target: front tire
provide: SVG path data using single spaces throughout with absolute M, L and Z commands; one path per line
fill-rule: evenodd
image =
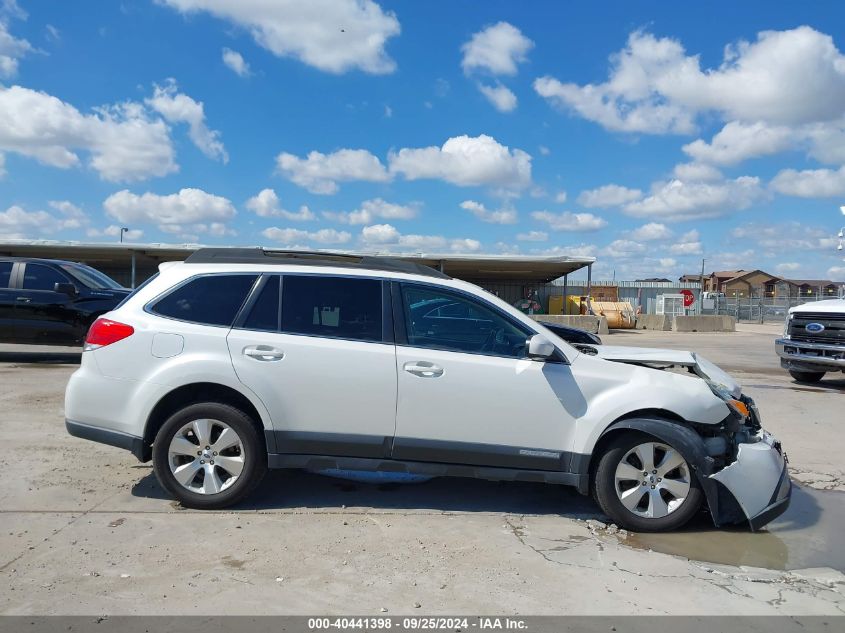
M 619 526 L 632 531 L 643 532 L 669 531 L 678 529 L 688 522 L 700 508 L 703 498 L 703 494 L 694 472 L 678 450 L 667 443 L 642 433 L 624 433 L 614 440 L 600 457 L 595 473 L 593 489 L 594 498 L 604 512 Z
M 816 372 L 802 371 L 790 370 L 789 372 L 793 379 L 799 382 L 808 383 L 816 383 L 822 380 L 826 372 Z
M 259 430 L 248 415 L 233 406 L 220 403 L 207 402 L 189 405 L 173 414 L 158 431 L 153 446 L 153 463 L 156 476 L 161 485 L 185 507 L 204 509 L 221 509 L 232 505 L 246 498 L 262 480 L 267 470 L 267 455 Z

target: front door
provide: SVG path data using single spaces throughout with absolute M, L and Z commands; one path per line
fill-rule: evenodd
M 492 304 L 467 294 L 453 292 L 429 285 L 401 284 L 401 308 L 405 333 L 401 342 L 397 335 L 397 360 L 399 395 L 393 457 L 397 459 L 537 470 L 568 471 L 575 418 L 583 411 L 583 398 L 572 377 L 569 365 L 562 362 L 542 362 L 526 359 L 526 340 L 534 332 Z
M 70 284 L 72 280 L 51 266 L 32 262 L 23 264 L 24 272 L 15 295 L 15 318 L 17 329 L 17 337 L 20 343 L 30 343 L 60 345 L 75 345 L 80 343 L 84 335 L 84 327 L 80 320 L 78 312 L 73 309 L 73 299 L 66 294 L 55 291 L 55 283 Z
M 14 325 L 15 290 L 11 288 L 12 271 L 16 267 L 13 261 L 0 261 L 0 342 L 7 343 L 12 343 L 16 342 L 16 329 Z
M 380 279 L 314 275 L 266 275 L 243 319 L 230 332 L 227 339 L 232 361 L 239 379 L 263 401 L 271 416 L 277 453 L 381 458 L 388 457 L 395 430 L 396 392 L 396 359 L 389 313 L 385 314 L 385 293 Z

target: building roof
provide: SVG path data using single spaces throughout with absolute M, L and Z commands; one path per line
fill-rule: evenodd
M 741 280 L 746 277 L 757 274 L 761 274 L 765 276 L 769 277 L 770 280 L 780 281 L 781 278 L 770 274 L 764 271 L 757 269 L 749 271 L 739 271 L 738 270 L 739 274 L 726 280 L 726 282 L 729 282 Z
M 364 257 L 369 256 L 384 256 L 432 267 L 452 277 L 475 282 L 508 282 L 532 284 L 546 283 L 588 266 L 596 261 L 595 257 L 573 256 L 537 256 L 477 254 L 400 253 L 348 251 L 312 251 L 318 253 Z M 181 261 L 204 246 L 196 244 L 126 243 L 89 243 L 45 240 L 0 242 L 0 255 L 62 259 L 73 261 L 83 261 L 95 267 L 99 261 L 111 265 L 124 265 L 129 269 L 134 254 L 136 260 L 150 266 L 166 261 Z
M 734 271 L 724 271 L 712 272 L 709 276 L 714 276 L 720 278 L 732 279 L 742 275 L 749 271 L 739 270 Z
M 837 286 L 842 285 L 843 282 L 835 282 L 830 280 L 806 279 L 783 279 L 784 282 L 794 285 L 801 286 L 805 285 L 814 286 L 831 286 L 829 285 Z

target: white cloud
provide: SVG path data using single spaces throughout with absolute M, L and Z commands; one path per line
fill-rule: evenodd
M 565 191 L 560 191 L 555 195 L 555 199 L 554 199 L 556 203 L 561 204 L 565 203 L 567 199 L 567 192 Z
M 530 213 L 533 219 L 546 223 L 554 231 L 584 232 L 595 231 L 607 226 L 607 221 L 602 218 L 589 213 L 579 213 L 565 212 L 557 214 L 544 210 Z
M 313 193 L 322 194 L 333 194 L 338 192 L 338 181 L 353 181 L 386 182 L 390 180 L 391 176 L 377 157 L 366 150 L 341 149 L 329 154 L 313 151 L 303 159 L 289 153 L 282 152 L 276 157 L 277 171 L 289 180 Z
M 133 181 L 175 172 L 178 168 L 174 159 L 174 151 L 167 126 L 162 120 L 152 120 L 141 104 L 129 102 L 97 109 L 93 114 L 82 114 L 73 106 L 45 93 L 18 86 L 7 88 L 0 86 L 0 151 L 14 152 L 35 159 L 44 164 L 65 169 L 79 166 L 82 162 L 77 152 L 81 150 L 90 153 L 90 165 L 103 179 L 111 181 Z
M 541 231 L 532 230 L 532 231 L 517 234 L 516 239 L 519 241 L 527 241 L 534 242 L 547 241 L 549 236 L 547 232 Z
M 782 275 L 796 272 L 802 268 L 802 264 L 795 262 L 786 262 L 775 265 L 775 269 L 777 273 Z
M 0 6 L 0 78 L 10 79 L 17 75 L 20 58 L 35 50 L 27 40 L 14 37 L 9 30 L 9 25 L 12 19 L 26 19 L 26 13 L 20 9 L 15 0 L 5 0 Z
M 652 222 L 639 227 L 629 233 L 632 240 L 646 241 L 665 240 L 672 238 L 674 233 L 664 224 Z
M 457 253 L 479 251 L 482 244 L 477 240 L 469 238 L 448 238 L 437 235 L 429 235 L 403 234 L 390 224 L 379 224 L 363 227 L 361 234 L 361 240 L 365 247 L 374 248 L 381 251 L 406 252 L 435 251 L 450 250 Z
M 624 258 L 644 253 L 648 251 L 648 247 L 642 243 L 631 240 L 622 240 L 615 240 L 603 249 L 603 254 L 608 257 L 619 258 Z
M 516 109 L 518 101 L 516 95 L 508 88 L 500 83 L 493 86 L 489 86 L 479 82 L 478 89 L 497 110 L 504 113 L 511 112 Z
M 249 65 L 240 53 L 231 49 L 223 47 L 222 52 L 222 59 L 225 65 L 238 75 L 241 77 L 248 77 L 251 73 Z
M 325 211 L 321 214 L 328 219 L 345 224 L 369 224 L 378 219 L 408 220 L 417 216 L 419 204 L 403 205 L 387 202 L 379 197 L 362 202 L 359 209 L 349 212 L 339 212 Z
M 7 172 L 6 173 L 5 164 L 5 155 L 1 153 L 0 154 L 0 180 L 2 180 L 5 176 Z
M 471 200 L 467 200 L 459 204 L 461 208 L 471 213 L 477 218 L 484 222 L 496 224 L 513 224 L 517 222 L 518 218 L 516 210 L 506 205 L 506 206 L 498 210 L 489 210 L 481 203 Z
M 523 35 L 519 29 L 508 23 L 502 21 L 473 34 L 470 40 L 462 46 L 463 57 L 461 64 L 465 73 L 470 73 L 476 71 L 483 71 L 495 75 L 516 75 L 518 64 L 527 62 L 527 52 L 533 48 L 534 44 L 531 40 Z
M 322 229 L 311 232 L 299 229 L 291 228 L 282 229 L 277 227 L 271 227 L 262 231 L 262 235 L 268 239 L 288 245 L 304 242 L 315 242 L 321 244 L 341 244 L 349 242 L 352 236 L 349 232 L 332 229 Z
M 0 211 L 0 235 L 6 239 L 23 239 L 50 234 L 64 230 L 80 229 L 89 222 L 83 210 L 68 201 L 53 201 L 48 204 L 59 213 L 58 217 L 43 210 L 28 211 L 17 205 L 12 205 L 4 211 Z
M 655 184 L 650 195 L 641 200 L 627 204 L 624 208 L 625 213 L 636 217 L 658 218 L 667 221 L 674 221 L 724 216 L 749 207 L 764 195 L 757 177 L 743 176 L 733 180 L 726 180 L 718 183 L 686 182 L 677 179 L 666 182 L 659 182 Z
M 342 73 L 355 69 L 374 74 L 391 73 L 395 68 L 395 62 L 386 54 L 385 47 L 388 39 L 399 34 L 400 24 L 392 12 L 386 12 L 373 0 L 311 0 L 304 2 L 296 0 L 157 0 L 183 13 L 206 11 L 243 28 L 251 34 L 256 43 L 279 57 L 292 57 L 321 70 L 332 73 Z
M 209 158 L 221 160 L 224 164 L 228 162 L 228 156 L 220 139 L 220 132 L 207 128 L 205 120 L 204 103 L 196 101 L 187 95 L 178 92 L 178 86 L 174 80 L 169 79 L 164 86 L 155 85 L 153 97 L 145 100 L 151 108 L 159 113 L 170 123 L 186 123 L 189 127 L 189 136 L 192 142 Z
M 631 34 L 626 47 L 611 58 L 612 65 L 607 82 L 582 86 L 548 77 L 537 78 L 533 87 L 541 96 L 611 130 L 653 133 L 689 133 L 695 130 L 695 118 L 699 113 L 716 112 L 728 121 L 792 125 L 829 120 L 839 117 L 845 108 L 845 57 L 839 52 L 830 36 L 805 25 L 791 30 L 759 32 L 755 42 L 742 41 L 726 47 L 722 64 L 718 68 L 701 69 L 699 56 L 688 56 L 679 41 L 638 31 Z
M 722 165 L 735 165 L 747 159 L 780 153 L 794 146 L 794 137 L 792 129 L 786 126 L 770 126 L 762 122 L 748 124 L 737 121 L 731 121 L 723 129 L 715 135 L 709 144 L 700 139 L 683 146 L 683 151 L 697 161 Z
M 538 151 L 539 151 L 541 155 L 547 156 L 551 154 L 551 150 L 546 146 L 542 145 L 538 145 Z
M 836 281 L 845 281 L 845 266 L 833 266 L 827 270 L 826 276 L 830 279 Z
M 138 224 L 155 224 L 161 231 L 182 234 L 186 231 L 197 233 L 209 232 L 218 235 L 226 234 L 225 222 L 235 216 L 236 210 L 228 199 L 207 193 L 201 189 L 185 188 L 176 193 L 168 195 L 160 195 L 148 192 L 139 196 L 125 189 L 111 195 L 104 201 L 103 206 L 107 215 L 132 228 Z
M 22 239 L 49 231 L 54 222 L 53 216 L 42 210 L 29 212 L 17 205 L 13 205 L 4 211 L 0 211 L 0 233 L 7 239 Z
M 659 261 L 660 267 L 665 270 L 674 268 L 677 264 L 677 260 L 670 258 L 660 258 Z
M 110 225 L 103 229 L 89 228 L 86 232 L 87 237 L 111 237 L 120 239 L 121 229 L 120 225 Z M 123 233 L 124 240 L 137 240 L 144 236 L 144 231 L 137 229 L 131 229 Z
M 642 198 L 642 191 L 614 184 L 610 184 L 591 190 L 582 191 L 577 200 L 582 206 L 589 208 L 605 208 L 619 206 Z
M 788 252 L 799 253 L 826 251 L 833 252 L 838 242 L 829 229 L 822 227 L 809 226 L 804 222 L 795 221 L 783 223 L 756 222 L 734 227 L 730 232 L 731 237 L 747 242 L 752 242 L 766 251 L 765 256 L 781 258 L 783 254 Z
M 588 257 L 595 257 L 599 250 L 597 246 L 592 244 L 582 244 L 578 245 L 560 246 L 551 247 L 544 249 L 537 249 L 531 250 L 532 254 L 550 256 Z
M 845 195 L 845 166 L 837 170 L 825 169 L 805 170 L 799 171 L 792 169 L 786 169 L 779 172 L 771 182 L 771 186 L 775 191 L 787 195 L 808 198 L 816 198 L 835 197 Z
M 677 242 L 670 245 L 670 253 L 676 255 L 699 255 L 703 253 L 703 248 L 700 239 L 700 233 L 696 230 L 691 230 L 680 236 Z
M 306 205 L 302 205 L 298 212 L 293 212 L 283 209 L 277 195 L 273 189 L 265 188 L 256 195 L 250 198 L 245 204 L 246 208 L 252 211 L 261 217 L 280 217 L 294 221 L 308 221 L 316 219 L 315 215 Z
M 673 173 L 676 179 L 686 182 L 699 182 L 718 181 L 724 178 L 723 174 L 713 166 L 694 162 L 682 163 L 674 166 Z
M 390 172 L 402 174 L 407 180 L 426 179 L 439 179 L 460 186 L 492 186 L 508 189 L 521 189 L 531 184 L 531 156 L 520 149 L 511 150 L 486 134 L 474 137 L 463 135 L 449 139 L 440 147 L 433 146 L 422 148 L 403 148 L 389 156 Z

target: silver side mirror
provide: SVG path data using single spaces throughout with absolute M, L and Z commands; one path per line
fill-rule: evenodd
M 539 360 L 549 359 L 554 354 L 556 349 L 553 343 L 544 336 L 540 334 L 535 334 L 529 338 L 527 342 L 529 358 Z

